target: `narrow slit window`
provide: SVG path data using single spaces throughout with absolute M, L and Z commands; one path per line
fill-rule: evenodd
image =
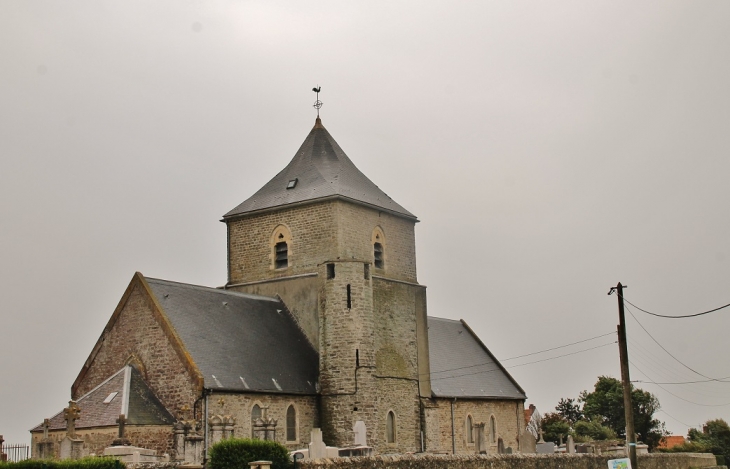
M 370 278 L 370 264 L 366 263 L 364 265 L 364 278 L 365 280 L 369 280 Z
M 352 304 L 351 297 L 351 285 L 349 284 L 348 283 L 346 287 L 347 303 L 347 308 L 350 309 L 351 309 Z
M 374 264 L 376 268 L 381 269 L 382 269 L 384 265 L 383 258 L 383 247 L 381 243 L 379 242 L 375 242 L 374 245 Z
M 359 358 L 359 349 L 356 349 L 356 367 L 359 367 L 360 363 Z
M 327 278 L 330 279 L 334 279 L 335 277 L 335 265 L 334 263 L 331 263 L 327 264 Z
M 473 426 L 473 422 L 472 417 L 473 416 L 469 415 L 466 420 L 466 427 L 467 443 L 472 444 L 474 443 Z
M 396 439 L 395 414 L 390 410 L 387 415 L 386 422 L 386 439 L 387 443 L 395 443 Z
M 275 261 L 275 266 L 277 269 L 284 268 L 288 267 L 288 247 L 286 242 L 278 242 L 275 246 L 275 252 L 276 256 Z

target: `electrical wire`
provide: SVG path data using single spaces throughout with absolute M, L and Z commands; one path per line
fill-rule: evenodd
M 683 401 L 696 405 L 706 407 L 719 407 L 726 406 L 730 405 L 730 402 L 723 404 L 703 404 L 688 400 L 677 395 L 665 388 L 661 385 L 652 381 L 646 382 L 648 383 L 656 385 L 666 392 L 675 397 Z M 629 361 L 630 364 L 647 378 L 651 381 L 651 377 L 642 370 L 637 366 L 630 360 Z
M 662 318 L 677 319 L 689 318 L 696 317 L 708 314 L 725 308 L 730 307 L 730 303 L 720 307 L 711 310 L 693 314 L 685 315 L 674 316 L 668 315 L 663 315 L 655 313 L 650 312 L 639 307 L 635 305 L 625 298 L 625 296 L 620 293 L 617 294 L 627 303 L 628 303 L 637 309 L 647 314 L 658 317 Z
M 581 353 L 604 347 L 609 345 L 616 344 L 617 340 L 613 342 L 609 343 L 586 349 L 554 357 L 544 359 L 511 366 L 504 368 L 514 368 L 528 365 L 547 361 Z M 497 371 L 501 371 L 498 367 L 493 369 L 479 371 L 475 372 L 441 377 L 433 378 L 432 377 L 431 381 L 436 381 L 456 378 L 459 377 L 475 375 L 480 374 Z M 445 371 L 451 371 L 449 370 L 442 370 Z M 476 366 L 482 366 L 486 364 Z
M 543 350 L 522 355 L 499 360 L 500 363 L 516 359 L 534 355 L 563 348 L 593 340 L 607 336 L 613 334 L 617 333 L 613 331 L 608 333 L 587 339 Z M 492 365 L 494 362 L 489 362 L 487 363 L 483 363 L 454 368 L 445 369 L 436 371 L 432 371 L 429 373 L 423 373 L 432 375 L 438 373 L 442 373 L 477 367 L 481 366 Z
M 710 377 L 699 372 L 690 367 L 681 361 L 670 352 L 654 338 L 642 324 L 638 320 L 629 308 L 625 308 L 637 323 L 657 345 L 675 360 L 683 366 L 696 374 L 705 378 L 712 381 L 716 381 L 720 382 L 723 380 Z

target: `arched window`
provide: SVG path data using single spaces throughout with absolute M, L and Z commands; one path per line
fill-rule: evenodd
M 395 443 L 396 439 L 396 433 L 395 416 L 393 411 L 389 411 L 387 415 L 386 422 L 386 443 Z
M 465 427 L 466 440 L 468 444 L 473 444 L 474 442 L 473 425 L 473 420 L 471 415 L 468 415 L 465 423 L 466 429 Z
M 497 437 L 496 420 L 494 416 L 490 416 L 490 437 L 492 445 L 497 443 Z
M 289 229 L 283 225 L 277 226 L 272 235 L 271 241 L 272 255 L 272 269 L 285 269 L 289 267 L 291 254 L 291 235 Z
M 262 414 L 261 409 L 261 407 L 257 404 L 256 404 L 252 407 L 251 414 L 251 434 L 254 439 L 256 436 L 254 433 L 254 425 L 257 419 L 260 419 Z
M 297 441 L 296 415 L 296 411 L 293 405 L 290 405 L 287 410 L 286 417 L 286 441 Z
M 376 227 L 373 232 L 372 236 L 373 250 L 373 264 L 376 269 L 384 269 L 385 259 L 385 241 L 383 232 L 380 227 Z

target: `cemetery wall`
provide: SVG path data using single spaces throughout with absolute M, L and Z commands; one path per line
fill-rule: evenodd
M 606 469 L 608 460 L 616 457 L 587 454 L 555 455 L 520 454 L 504 455 L 475 455 L 402 455 L 310 460 L 304 460 L 299 463 L 300 469 L 371 469 L 375 467 L 385 469 L 551 469 Z M 686 469 L 716 466 L 716 460 L 713 454 L 682 453 L 656 454 L 638 455 L 638 465 L 640 469 Z
M 145 426 L 125 425 L 125 437 L 130 440 L 132 445 L 156 451 L 158 455 L 167 454 L 172 454 L 173 448 L 171 426 Z M 118 435 L 118 427 L 109 427 L 105 428 L 85 429 L 76 429 L 77 438 L 83 440 L 83 454 L 88 455 L 92 454 L 101 455 L 106 447 L 110 446 L 112 442 Z M 49 438 L 54 441 L 53 452 L 56 459 L 60 457 L 60 443 L 67 437 L 66 429 L 48 432 Z M 31 436 L 31 450 L 35 458 L 37 445 L 43 438 L 43 432 L 33 432 Z
M 521 429 L 525 428 L 524 415 L 524 402 L 515 400 L 499 400 L 459 399 L 455 401 L 437 398 L 433 400 L 439 406 L 431 411 L 438 415 L 438 441 L 436 447 L 426 448 L 427 451 L 437 451 L 452 452 L 451 406 L 453 402 L 454 409 L 454 433 L 456 450 L 457 454 L 465 454 L 474 453 L 476 444 L 467 442 L 466 422 L 467 416 L 471 415 L 474 424 L 485 422 L 485 433 L 489 453 L 497 453 L 498 438 L 502 438 L 505 448 L 512 447 L 515 452 L 518 448 L 518 437 Z M 492 438 L 490 426 L 490 419 L 493 415 L 495 419 L 496 434 Z M 476 440 L 476 431 L 473 436 Z M 427 427 L 430 422 L 426 421 Z
M 213 392 L 208 398 L 208 417 L 210 418 L 216 415 L 229 415 L 235 418 L 235 424 L 233 436 L 237 438 L 251 438 L 253 431 L 251 413 L 253 406 L 257 404 L 262 408 L 268 406 L 267 416 L 277 420 L 276 433 L 276 441 L 282 444 L 291 450 L 306 448 L 310 440 L 312 428 L 319 427 L 316 396 L 303 396 L 268 394 L 226 394 Z M 286 411 L 291 404 L 295 406 L 297 421 L 297 428 L 296 441 L 286 441 Z
M 184 363 L 170 341 L 155 315 L 155 306 L 136 276 L 130 285 L 131 292 L 110 328 L 105 330 L 72 390 L 73 399 L 77 399 L 90 391 L 130 362 L 142 375 L 147 383 L 166 408 L 175 413 L 185 405 L 191 406 L 200 394 L 196 381 L 192 378 L 186 363 Z

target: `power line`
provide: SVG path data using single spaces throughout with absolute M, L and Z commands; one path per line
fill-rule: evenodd
M 730 405 L 730 403 L 720 404 L 703 404 L 688 400 L 677 395 L 665 388 L 661 385 L 652 381 L 647 382 L 656 385 L 662 389 L 666 392 L 679 399 L 692 404 L 705 407 L 719 407 L 726 406 Z M 643 371 L 637 366 L 632 362 L 630 361 L 631 365 L 635 368 L 646 377 L 651 380 L 651 377 Z
M 673 416 L 664 410 L 662 409 L 660 409 L 656 412 L 661 412 L 663 413 L 677 422 L 689 428 L 690 428 L 694 427 L 685 423 Z
M 685 364 L 676 357 L 671 353 L 652 336 L 648 331 L 638 320 L 633 314 L 630 309 L 626 308 L 630 314 L 639 325 L 656 344 L 675 360 L 683 366 L 696 374 L 712 381 L 722 381 L 722 379 L 718 379 L 707 376 L 697 371 Z
M 616 341 L 609 343 L 586 349 L 554 357 L 538 360 L 517 365 L 513 365 L 505 368 L 514 368 L 547 361 L 589 351 L 600 348 L 617 343 Z M 451 379 L 459 377 L 468 376 L 491 372 L 497 371 L 501 370 L 498 367 L 493 369 L 485 370 L 469 373 L 433 378 L 430 380 L 433 381 Z M 444 371 L 454 371 L 452 370 L 441 370 Z M 486 364 L 476 366 L 482 366 Z
M 730 303 L 720 307 L 711 310 L 693 314 L 685 315 L 674 316 L 668 315 L 663 315 L 655 313 L 650 312 L 639 307 L 635 305 L 625 298 L 625 296 L 622 296 L 625 302 L 629 304 L 639 310 L 647 314 L 658 317 L 663 318 L 676 319 L 689 318 L 696 317 L 711 313 L 725 308 L 730 307 Z
M 522 355 L 499 360 L 500 363 L 516 359 L 534 355 L 582 343 L 604 337 L 613 334 L 617 334 L 613 330 L 612 332 L 576 342 L 547 349 Z M 445 369 L 436 371 L 432 371 L 429 373 L 424 373 L 432 375 L 437 373 L 441 373 L 455 371 L 494 364 L 491 362 L 486 362 L 488 363 L 483 363 L 454 368 Z
M 538 354 L 541 353 L 555 350 L 582 343 L 593 340 L 599 338 L 605 337 L 609 335 L 616 334 L 616 330 L 608 333 L 587 339 L 560 346 L 547 349 L 536 352 L 531 353 L 509 358 L 501 360 L 503 362 L 516 359 Z

